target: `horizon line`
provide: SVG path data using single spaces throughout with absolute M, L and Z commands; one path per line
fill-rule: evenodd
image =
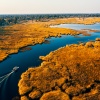
M 51 15 L 56 14 L 100 14 L 100 13 L 21 13 L 23 14 L 19 13 L 12 13 L 6 14 L 7 13 L 3 14 L 0 14 L 1 15 L 44 15 L 53 14 Z

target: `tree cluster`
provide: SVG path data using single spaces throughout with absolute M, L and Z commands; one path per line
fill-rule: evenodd
M 41 21 L 48 21 L 49 19 L 64 18 L 77 17 L 81 18 L 79 17 L 100 17 L 100 14 L 24 14 L 20 15 L 0 15 L 0 26 L 10 25 L 18 23 L 20 23 L 30 20 L 34 21 L 32 20 Z

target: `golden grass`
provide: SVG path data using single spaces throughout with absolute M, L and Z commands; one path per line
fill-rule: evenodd
M 67 94 L 60 91 L 61 90 L 55 90 L 57 91 L 52 91 L 44 94 L 40 99 L 41 100 L 70 100 L 68 95 Z
M 43 43 L 44 42 L 46 38 L 53 36 L 55 37 L 57 36 L 61 36 L 63 34 L 69 35 L 68 34 L 72 35 L 76 35 L 82 33 L 86 35 L 87 35 L 87 32 L 82 31 L 78 31 L 70 29 L 64 28 L 51 28 L 50 25 L 55 25 L 65 23 L 71 23 L 88 24 L 93 24 L 99 22 L 100 22 L 100 18 L 92 17 L 94 18 L 69 18 L 59 19 L 51 20 L 47 22 L 35 22 L 29 21 L 28 23 L 18 24 L 10 26 L 6 26 L 3 30 L 5 31 L 5 35 L 0 35 L 0 61 L 1 61 L 11 54 L 13 53 L 17 53 L 19 49 L 28 45 L 34 45 L 39 43 Z M 2 34 L 2 30 L 0 33 Z
M 39 67 L 35 68 L 30 68 L 25 72 L 21 75 L 21 79 L 18 84 L 19 88 L 19 94 L 22 96 L 26 96 L 27 93 L 27 98 L 30 98 L 40 100 L 70 100 L 70 98 L 73 100 L 100 100 L 98 99 L 100 96 L 100 62 L 100 38 L 99 38 L 94 42 L 88 42 L 85 44 L 82 43 L 78 45 L 76 44 L 68 45 L 50 53 L 46 56 L 42 56 L 39 58 L 43 60 L 43 61 L 41 65 Z M 29 88 L 32 87 L 31 89 Z M 20 99 L 23 100 L 25 99 Z

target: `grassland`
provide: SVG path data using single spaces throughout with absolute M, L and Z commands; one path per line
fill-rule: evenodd
M 84 43 L 78 44 L 67 45 L 64 47 L 58 49 L 58 50 L 51 52 L 46 56 L 40 56 L 40 59 L 43 60 L 43 61 L 40 66 L 39 66 L 36 68 L 30 68 L 25 72 L 21 75 L 21 79 L 18 84 L 19 88 L 19 93 L 21 96 L 21 100 L 99 100 L 100 98 L 100 38 L 99 38 L 95 40 L 97 41 Z
M 51 20 L 46 22 L 42 22 L 30 21 L 26 23 L 11 25 L 13 26 L 0 27 L 0 61 L 4 60 L 6 57 L 13 53 L 17 53 L 20 48 L 25 47 L 29 45 L 33 45 L 37 44 L 42 43 L 44 42 L 46 38 L 54 36 L 53 37 L 61 36 L 63 34 L 70 35 L 68 34 L 72 35 L 76 35 L 80 34 L 89 35 L 85 30 L 80 31 L 64 28 L 51 28 L 50 25 L 55 25 L 65 23 L 70 23 L 87 24 L 91 24 L 98 23 L 100 22 L 100 18 L 96 17 L 92 17 L 94 18 L 68 18 Z M 95 30 L 91 30 L 92 32 Z

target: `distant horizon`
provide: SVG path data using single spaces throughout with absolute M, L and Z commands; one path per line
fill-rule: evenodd
M 0 14 L 1 15 L 41 15 L 52 14 L 50 15 L 57 14 L 100 14 L 100 13 L 17 13 L 11 14 L 13 13 L 5 14 L 7 13 L 3 14 Z

